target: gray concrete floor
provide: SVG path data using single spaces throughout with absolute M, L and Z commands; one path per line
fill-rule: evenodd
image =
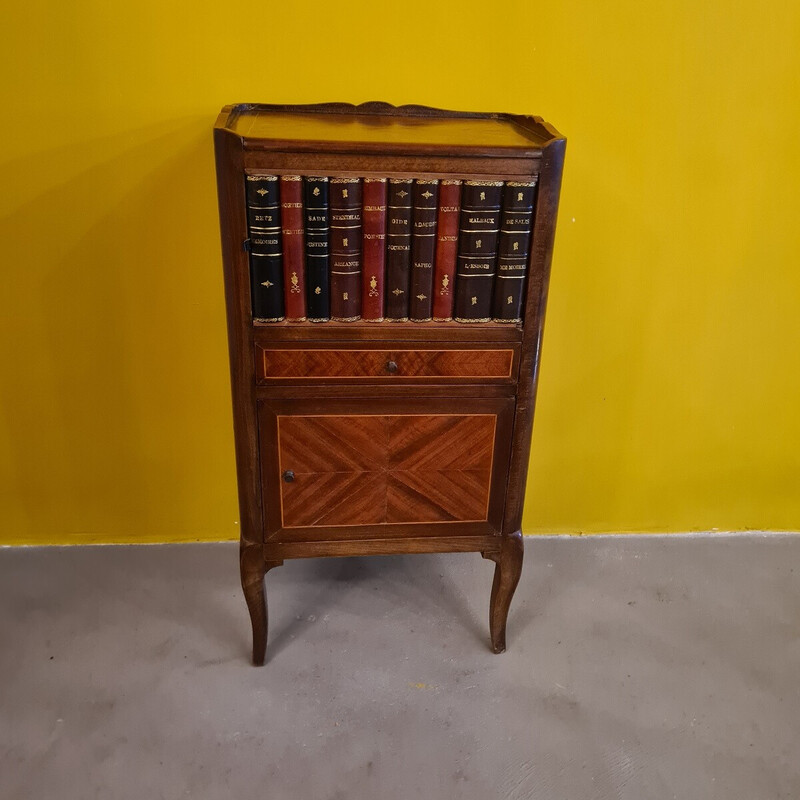
M 496 657 L 489 651 L 486 618 L 493 565 L 476 555 L 382 557 L 288 562 L 268 575 L 272 620 L 267 667 L 256 669 L 248 664 L 249 626 L 238 583 L 237 548 L 232 544 L 18 549 L 0 550 L 0 798 L 119 799 L 264 797 L 270 800 L 335 800 L 428 798 L 577 800 L 800 798 L 800 535 L 753 536 L 540 538 L 526 541 L 526 564 L 509 618 L 509 651 Z

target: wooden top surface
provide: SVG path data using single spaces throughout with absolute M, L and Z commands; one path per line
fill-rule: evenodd
M 240 105 L 224 107 L 215 127 L 228 130 L 243 138 L 246 147 L 257 149 L 334 149 L 338 151 L 373 151 L 377 149 L 409 153 L 439 151 L 525 157 L 539 154 L 543 146 L 560 135 L 539 118 L 518 115 L 444 111 L 420 106 L 395 107 L 384 103 L 367 103 L 359 106 L 338 103 L 308 106 Z

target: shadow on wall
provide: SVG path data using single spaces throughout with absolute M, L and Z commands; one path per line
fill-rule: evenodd
M 174 537 L 223 538 L 235 535 L 236 503 L 222 286 L 210 116 L 152 127 L 42 153 L 10 166 L 14 174 L 48 188 L 1 221 L 0 236 L 12 245 L 19 300 L 11 312 L 13 383 L 5 388 L 11 475 L 5 484 L 12 515 L 10 535 L 26 542 L 85 536 L 107 540 L 162 540 Z M 76 173 L 60 186 L 57 174 Z

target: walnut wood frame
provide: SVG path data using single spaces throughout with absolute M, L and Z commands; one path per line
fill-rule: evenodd
M 521 572 L 523 554 L 521 524 L 549 278 L 566 140 L 550 125 L 536 117 L 442 111 L 418 106 L 393 107 L 382 102 L 356 106 L 345 104 L 306 106 L 226 106 L 218 116 L 214 133 L 232 391 L 235 445 L 241 525 L 240 552 L 241 581 L 253 628 L 253 664 L 264 664 L 267 634 L 266 572 L 289 558 L 431 552 L 478 552 L 496 563 L 490 603 L 490 635 L 493 652 L 503 652 L 509 606 Z M 251 318 L 248 256 L 243 247 L 247 232 L 243 175 L 253 173 L 518 180 L 539 178 L 523 324 L 393 323 L 295 323 L 257 324 Z M 318 401 L 327 398 L 341 408 L 382 407 L 438 408 L 450 398 L 458 398 L 457 407 L 463 411 L 505 401 L 510 405 L 496 436 L 508 466 L 492 473 L 493 497 L 500 496 L 499 524 L 478 529 L 468 524 L 457 534 L 436 522 L 421 536 L 417 526 L 394 526 L 391 535 L 377 526 L 352 537 L 288 539 L 268 529 L 267 505 L 274 501 L 274 491 L 262 484 L 262 437 L 259 427 L 259 406 L 282 407 L 287 400 Z M 256 344 L 269 348 L 350 349 L 514 349 L 512 380 L 426 377 L 414 380 L 404 378 L 259 381 L 256 366 Z M 412 142 L 319 141 L 249 137 L 236 127 L 239 116 L 264 113 L 369 116 L 407 121 L 446 120 L 469 127 L 471 120 L 497 120 L 528 139 L 524 146 L 455 145 L 449 146 Z

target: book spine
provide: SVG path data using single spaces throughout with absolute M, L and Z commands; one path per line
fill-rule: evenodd
M 363 178 L 363 237 L 362 246 L 363 270 L 362 289 L 362 320 L 373 322 L 384 321 L 386 242 L 387 182 L 386 178 Z
M 284 319 L 284 302 L 279 194 L 279 184 L 277 176 L 247 175 L 245 183 L 248 227 L 252 313 L 254 320 L 262 322 L 277 322 Z
M 410 296 L 409 301 L 409 315 L 411 320 L 417 322 L 431 321 L 432 317 L 433 274 L 436 243 L 436 232 L 439 185 L 438 180 L 416 180 L 413 189 Z
M 454 287 L 458 249 L 458 233 L 461 199 L 461 180 L 444 180 L 440 182 L 439 195 L 439 206 L 437 220 L 437 232 L 433 289 L 433 307 L 432 312 L 434 321 L 448 321 L 453 319 Z
M 533 216 L 534 195 L 536 184 L 536 180 L 529 182 L 509 182 L 505 183 L 499 241 L 499 250 L 497 274 L 495 281 L 493 307 L 493 318 L 495 322 L 512 323 L 521 322 L 530 246 Z
M 362 201 L 361 182 L 359 178 L 332 178 L 330 182 L 331 289 L 331 316 L 333 320 L 346 322 L 358 320 L 361 315 L 361 291 Z
M 305 217 L 306 227 L 306 260 L 307 314 L 309 322 L 322 322 L 330 320 L 329 261 L 329 181 L 327 177 L 306 177 L 304 185 Z
M 301 176 L 281 176 L 280 181 L 281 226 L 283 253 L 284 290 L 286 320 L 291 321 L 303 321 L 307 318 L 306 305 L 306 283 L 304 227 L 304 215 L 302 198 L 303 184 Z
M 454 316 L 457 322 L 472 323 L 491 321 L 492 297 L 496 267 L 501 202 L 503 183 L 492 181 L 468 181 L 464 183 L 460 218 L 459 249 L 457 265 Z
M 411 179 L 389 179 L 388 202 L 386 288 L 386 320 L 396 322 L 407 321 L 409 317 L 409 290 L 411 247 L 411 194 L 413 182 Z

